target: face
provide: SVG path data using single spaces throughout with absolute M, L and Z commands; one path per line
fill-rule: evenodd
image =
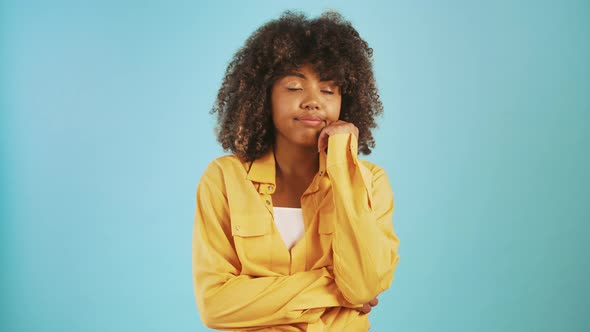
M 271 94 L 272 114 L 276 137 L 276 144 L 287 142 L 298 145 L 317 148 L 319 132 L 326 126 L 338 120 L 341 107 L 341 94 L 337 85 L 332 81 L 321 81 L 319 75 L 308 65 L 304 65 L 297 70 L 277 80 L 273 85 Z

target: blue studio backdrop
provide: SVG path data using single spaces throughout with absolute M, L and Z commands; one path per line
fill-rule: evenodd
M 326 9 L 337 9 L 351 22 L 374 50 L 374 68 L 385 111 L 376 134 L 377 148 L 366 158 L 386 168 L 395 196 L 394 226 L 400 238 L 400 260 L 393 283 L 371 315 L 372 331 L 588 331 L 590 302 L 588 242 L 590 227 L 590 1 L 577 1 L 279 1 L 66 1 L 2 0 L 0 10 L 0 332 L 41 331 L 208 331 L 200 321 L 194 299 L 191 271 L 191 240 L 196 187 L 203 170 L 212 159 L 223 154 L 213 135 L 214 119 L 209 113 L 229 59 L 255 29 L 289 9 L 299 9 L 313 18 Z

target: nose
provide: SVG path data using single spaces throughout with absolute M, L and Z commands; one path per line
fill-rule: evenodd
M 308 92 L 310 93 L 307 93 L 301 104 L 301 108 L 307 109 L 310 110 L 319 110 L 320 106 L 318 98 L 317 93 L 313 92 Z

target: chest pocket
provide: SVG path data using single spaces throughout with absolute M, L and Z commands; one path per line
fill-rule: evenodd
M 266 214 L 244 215 L 235 215 L 231 217 L 232 233 L 237 254 L 242 265 L 242 274 L 257 276 L 267 275 L 267 271 L 272 268 L 272 223 L 271 215 L 267 213 Z

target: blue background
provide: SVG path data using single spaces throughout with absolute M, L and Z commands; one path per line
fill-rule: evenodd
M 211 160 L 223 153 L 213 137 L 214 118 L 208 114 L 230 58 L 256 28 L 288 9 L 300 9 L 314 18 L 328 7 L 338 9 L 373 47 L 376 77 L 386 111 L 376 135 L 378 148 L 367 159 L 384 166 L 393 184 L 396 207 L 393 222 L 401 241 L 400 261 L 393 284 L 370 316 L 375 331 L 588 331 L 590 301 L 588 239 L 590 228 L 590 1 L 337 1 L 259 2 L 219 1 L 215 5 L 188 1 L 11 1 L 0 4 L 0 295 L 0 331 L 205 331 L 195 306 L 191 272 L 191 242 L 195 190 L 202 171 Z

